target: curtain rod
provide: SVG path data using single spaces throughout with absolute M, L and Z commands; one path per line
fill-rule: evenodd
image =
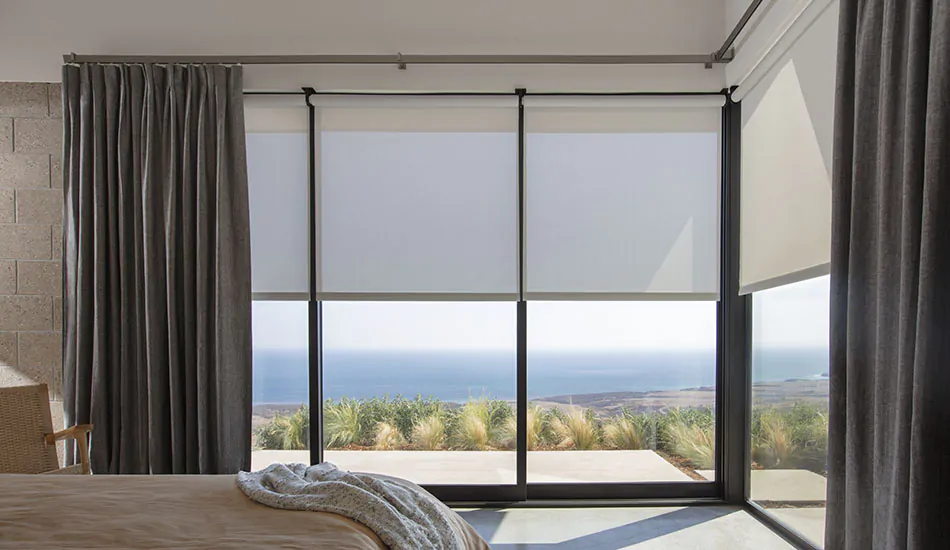
M 717 59 L 722 59 L 729 53 L 732 48 L 735 41 L 764 0 L 753 0 L 743 14 L 720 48 L 714 54 Z
M 587 55 L 442 55 L 420 54 L 380 54 L 268 55 L 214 55 L 174 56 L 124 55 L 92 55 L 71 53 L 63 55 L 64 63 L 203 63 L 259 65 L 278 64 L 335 64 L 368 65 L 395 65 L 404 71 L 408 64 L 453 65 L 479 64 L 494 65 L 522 64 L 527 65 L 639 65 L 662 64 L 701 64 L 708 69 L 715 64 L 726 64 L 732 61 L 735 55 L 733 44 L 764 0 L 753 0 L 723 43 L 716 51 L 706 54 Z
M 509 92 L 463 91 L 344 91 L 316 90 L 312 88 L 306 88 L 299 91 L 267 91 L 253 90 L 243 91 L 243 95 L 297 95 L 304 96 L 308 95 L 339 96 L 364 96 L 439 97 L 451 97 L 455 96 L 470 97 L 479 97 L 484 96 L 497 97 L 518 96 L 520 91 L 514 90 Z M 538 92 L 524 91 L 525 96 L 553 97 L 562 96 L 597 97 L 655 97 L 678 96 L 728 96 L 730 92 L 727 88 L 719 91 L 693 91 L 671 92 L 647 91 L 607 91 L 553 92 Z
M 71 53 L 63 55 L 64 63 L 202 63 L 260 65 L 275 64 L 340 64 L 363 65 L 395 65 L 400 69 L 406 69 L 408 64 L 451 65 L 480 64 L 491 65 L 523 64 L 528 65 L 632 65 L 655 64 L 700 64 L 710 69 L 714 64 L 725 64 L 732 60 L 733 52 L 729 50 L 720 56 L 718 51 L 709 54 L 603 55 L 460 55 L 398 54 L 338 55 L 211 55 L 177 56 L 126 55 L 91 55 Z

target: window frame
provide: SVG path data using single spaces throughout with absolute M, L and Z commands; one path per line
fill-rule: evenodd
M 523 89 L 502 93 L 346 93 L 318 92 L 312 88 L 303 88 L 301 94 L 308 109 L 308 181 L 308 244 L 309 289 L 308 296 L 309 395 L 311 406 L 310 460 L 314 465 L 323 461 L 323 310 L 318 291 L 320 234 L 317 219 L 320 207 L 317 158 L 319 143 L 315 106 L 310 99 L 320 94 L 351 95 L 438 96 L 443 95 L 515 95 L 518 99 L 518 297 L 516 313 L 517 347 L 517 482 L 512 485 L 437 485 L 424 487 L 443 501 L 460 504 L 537 502 L 556 501 L 589 505 L 591 500 L 624 502 L 641 501 L 660 503 L 722 502 L 749 506 L 748 471 L 751 463 L 750 432 L 751 383 L 750 300 L 738 294 L 738 264 L 739 150 L 741 126 L 740 106 L 731 100 L 731 91 L 679 93 L 599 93 L 591 94 L 529 93 Z M 715 428 L 716 460 L 714 481 L 676 482 L 558 483 L 527 483 L 527 303 L 524 295 L 525 183 L 525 146 L 524 99 L 526 95 L 656 96 L 725 95 L 726 100 L 722 110 L 720 181 L 720 292 L 717 306 Z

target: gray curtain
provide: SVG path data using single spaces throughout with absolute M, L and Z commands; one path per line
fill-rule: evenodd
M 930 549 L 950 547 L 950 354 L 950 0 L 840 0 L 831 275 L 831 397 L 826 547 L 830 549 Z
M 251 308 L 249 221 L 241 66 L 85 64 L 63 68 L 64 126 L 64 406 L 68 423 L 94 423 L 91 452 L 92 469 L 97 473 L 230 473 L 250 467 Z

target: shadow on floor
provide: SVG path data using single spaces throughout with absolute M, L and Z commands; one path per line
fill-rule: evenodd
M 719 506 L 702 506 L 676 509 L 663 514 L 557 543 L 520 543 L 490 544 L 494 550 L 590 550 L 616 550 L 663 536 L 729 515 L 738 510 Z M 476 528 L 486 541 L 491 541 L 508 512 L 504 510 L 479 509 L 459 512 L 462 517 Z

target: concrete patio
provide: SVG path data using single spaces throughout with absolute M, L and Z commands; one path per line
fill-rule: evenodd
M 771 470 L 751 470 L 750 489 L 750 499 L 756 502 L 780 502 L 785 503 L 820 504 L 826 501 L 826 478 L 811 471 L 798 469 L 775 469 Z M 700 470 L 696 472 L 711 481 L 715 478 L 713 470 Z
M 325 459 L 346 470 L 384 474 L 404 478 L 422 484 L 515 484 L 516 456 L 514 452 L 494 451 L 334 451 L 325 452 Z M 657 482 L 689 482 L 694 480 L 651 450 L 631 451 L 534 451 L 528 453 L 528 482 L 533 483 Z M 257 470 L 274 463 L 309 462 L 309 451 L 282 451 L 266 450 L 252 452 L 252 469 Z

